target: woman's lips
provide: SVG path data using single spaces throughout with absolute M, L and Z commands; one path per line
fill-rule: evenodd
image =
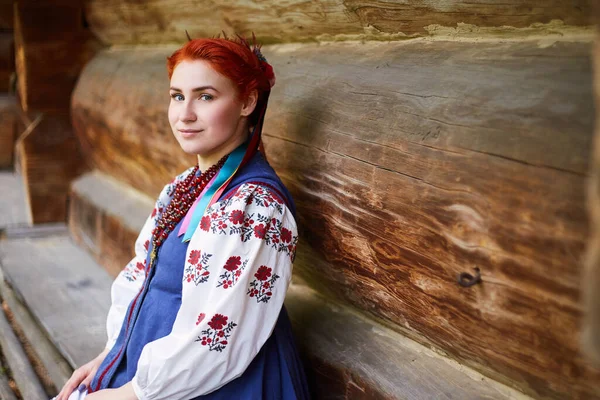
M 190 138 L 203 131 L 203 130 L 186 129 L 183 129 L 179 130 L 180 133 L 183 138 Z

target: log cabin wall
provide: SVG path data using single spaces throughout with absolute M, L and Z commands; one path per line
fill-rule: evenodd
M 14 158 L 14 146 L 16 138 L 16 101 L 10 83 L 15 70 L 14 61 L 13 17 L 12 6 L 12 1 L 6 1 L 0 1 L 0 169 L 8 168 L 12 167 Z
M 596 31 L 596 35 L 592 55 L 594 70 L 594 88 L 596 111 L 596 119 L 593 150 L 591 159 L 590 176 L 587 187 L 588 212 L 590 225 L 590 231 L 582 282 L 585 311 L 584 323 L 582 329 L 582 341 L 585 354 L 600 367 L 600 289 L 600 240 L 600 31 Z M 594 18 L 597 26 L 600 21 L 600 4 L 596 3 L 594 9 Z
M 169 101 L 165 58 L 182 43 L 185 28 L 193 37 L 212 35 L 222 29 L 244 33 L 252 31 L 271 44 L 263 50 L 278 75 L 264 129 L 268 158 L 292 192 L 297 203 L 302 236 L 295 272 L 316 290 L 468 366 L 537 398 L 600 398 L 600 372 L 589 365 L 580 352 L 582 261 L 588 230 L 584 199 L 593 127 L 590 8 L 586 1 L 519 1 L 512 5 L 481 2 L 317 2 L 236 2 L 227 6 L 166 0 L 127 2 L 88 0 L 84 5 L 89 28 L 108 47 L 91 60 L 82 73 L 71 101 L 72 121 L 81 147 L 93 168 L 154 198 L 171 178 L 194 162 L 194 158 L 184 156 L 169 130 L 165 112 Z M 480 270 L 483 282 L 467 289 L 456 284 L 457 274 Z
M 36 1 L 23 0 L 10 3 L 13 10 L 17 88 L 19 102 L 17 127 L 18 137 L 16 144 L 17 165 L 25 183 L 31 223 L 65 222 L 67 215 L 67 200 L 69 187 L 72 180 L 85 171 L 86 165 L 73 132 L 70 120 L 70 97 L 82 67 L 102 47 L 85 26 L 82 2 L 65 0 Z

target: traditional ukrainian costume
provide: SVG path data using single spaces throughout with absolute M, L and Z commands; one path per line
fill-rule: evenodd
M 140 400 L 235 399 L 265 399 L 280 400 L 309 398 L 304 372 L 295 346 L 289 320 L 283 302 L 292 274 L 292 267 L 298 239 L 294 204 L 286 188 L 257 149 L 267 102 L 249 141 L 231 153 L 213 174 L 205 177 L 195 168 L 184 172 L 163 189 L 135 244 L 135 256 L 113 283 L 111 293 L 112 303 L 107 320 L 108 341 L 106 347 L 111 349 L 99 368 L 90 386 L 91 391 L 119 387 L 131 381 L 136 394 Z M 182 220 L 173 226 L 163 223 L 177 191 L 199 178 L 204 188 Z

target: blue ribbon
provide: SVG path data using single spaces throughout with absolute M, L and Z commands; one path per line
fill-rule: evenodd
M 189 242 L 194 233 L 199 225 L 208 205 L 215 194 L 235 173 L 238 169 L 243 159 L 247 149 L 248 143 L 247 141 L 237 148 L 230 154 L 217 176 L 215 180 L 201 198 L 195 209 L 182 241 L 183 242 Z

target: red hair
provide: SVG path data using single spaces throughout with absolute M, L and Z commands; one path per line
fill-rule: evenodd
M 167 60 L 168 75 L 170 79 L 176 66 L 184 60 L 200 60 L 208 62 L 215 71 L 228 78 L 237 86 L 240 100 L 246 100 L 253 90 L 258 90 L 258 100 L 255 110 L 249 117 L 250 125 L 255 125 L 258 120 L 261 110 L 265 105 L 271 86 L 270 82 L 274 77 L 271 67 L 259 58 L 259 48 L 255 44 L 252 48 L 247 40 L 239 37 L 234 39 L 226 38 L 196 39 L 188 41 L 184 46 L 173 53 Z

